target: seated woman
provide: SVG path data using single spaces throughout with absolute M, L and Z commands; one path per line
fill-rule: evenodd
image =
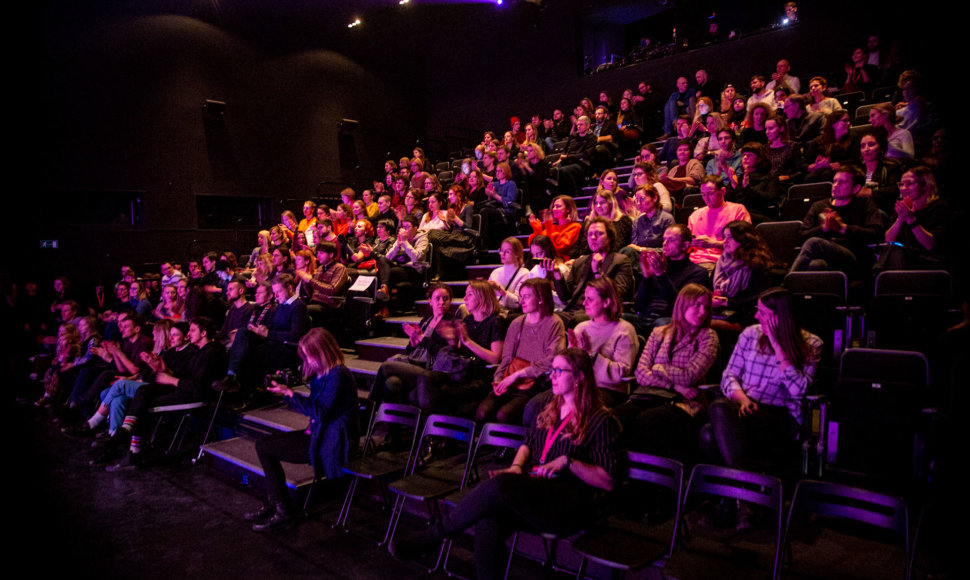
M 865 172 L 866 178 L 865 185 L 858 195 L 863 196 L 870 196 L 879 208 L 890 216 L 894 214 L 894 204 L 899 198 L 899 192 L 898 183 L 902 170 L 900 163 L 885 156 L 888 145 L 886 138 L 886 132 L 880 128 L 875 128 L 866 132 L 861 138 L 859 143 L 861 162 L 861 168 Z
M 652 185 L 644 185 L 638 187 L 634 195 L 640 214 L 634 223 L 630 244 L 620 251 L 635 263 L 639 261 L 639 253 L 648 248 L 661 249 L 663 241 L 663 235 L 667 228 L 675 223 L 673 216 L 661 208 L 660 197 L 656 187 Z
M 695 106 L 695 112 L 688 134 L 690 138 L 696 140 L 708 134 L 707 121 L 713 110 L 713 101 L 708 97 L 704 96 L 699 98 Z
M 545 279 L 530 279 L 522 284 L 519 298 L 523 313 L 512 322 L 506 335 L 501 362 L 494 375 L 492 390 L 478 406 L 475 417 L 479 423 L 496 420 L 505 423 L 519 423 L 524 409 L 529 399 L 541 389 L 542 376 L 549 370 L 554 354 L 565 347 L 565 330 L 562 320 L 553 313 L 552 284 Z
M 634 192 L 641 187 L 648 185 L 652 185 L 659 195 L 660 207 L 665 211 L 672 214 L 674 205 L 669 192 L 663 184 L 658 176 L 657 167 L 653 161 L 643 160 L 635 163 L 628 185 L 629 189 Z
M 754 226 L 746 221 L 731 221 L 722 229 L 724 241 L 723 252 L 716 263 L 713 277 L 714 307 L 721 309 L 728 308 L 737 312 L 730 319 L 745 324 L 750 322 L 756 299 L 769 285 L 769 270 L 772 260 L 770 250 Z
M 449 187 L 447 197 L 448 205 L 444 215 L 444 220 L 448 225 L 448 229 L 428 229 L 428 239 L 433 248 L 432 267 L 434 271 L 433 278 L 440 278 L 443 272 L 464 272 L 464 267 L 473 256 L 478 239 L 473 228 L 473 206 L 466 201 L 464 188 L 459 184 L 454 184 Z M 429 198 L 429 214 L 431 204 Z
M 756 319 L 759 323 L 745 329 L 741 334 L 721 379 L 721 388 L 724 398 L 717 399 L 709 406 L 710 428 L 705 427 L 702 438 L 712 437 L 721 460 L 730 468 L 751 469 L 752 447 L 759 447 L 760 455 L 775 461 L 784 459 L 802 421 L 802 402 L 815 373 L 820 357 L 822 342 L 818 337 L 798 327 L 795 319 L 790 291 L 774 287 L 762 294 L 757 303 Z
M 266 253 L 260 255 L 256 263 L 255 268 L 251 276 L 246 280 L 247 287 L 254 288 L 261 283 L 271 281 L 274 275 L 273 258 L 271 253 Z M 180 295 L 180 300 L 182 299 Z M 184 300 L 183 305 L 184 308 Z
M 704 166 L 692 156 L 693 148 L 692 143 L 685 138 L 678 143 L 676 152 L 677 164 L 668 170 L 661 180 L 669 191 L 678 192 L 689 186 L 697 186 L 703 178 L 705 171 Z
M 478 168 L 471 169 L 466 179 L 467 194 L 467 198 L 475 207 L 476 213 L 479 207 L 487 198 L 485 191 L 486 182 L 482 173 Z
M 890 245 L 880 257 L 879 266 L 883 269 L 949 269 L 945 257 L 945 236 L 949 210 L 947 203 L 938 197 L 936 182 L 932 172 L 928 167 L 918 166 L 904 173 L 899 182 L 901 198 L 894 203 L 896 219 L 886 232 L 885 241 Z
M 419 380 L 430 375 L 432 364 L 439 350 L 448 345 L 446 328 L 450 328 L 454 319 L 451 309 L 453 295 L 449 286 L 436 282 L 429 287 L 428 294 L 432 312 L 417 324 L 404 324 L 403 329 L 409 339 L 405 354 L 393 356 L 380 365 L 369 398 L 379 403 L 385 401 L 399 403 L 408 403 L 411 398 L 411 392 L 417 387 Z
M 616 236 L 610 251 L 616 252 L 630 244 L 632 236 L 633 223 L 630 217 L 621 211 L 613 194 L 606 190 L 600 189 L 594 195 L 592 201 L 592 209 L 585 219 L 582 231 L 577 242 L 573 247 L 572 254 L 573 259 L 590 252 L 587 239 L 587 228 L 591 220 L 596 217 L 602 217 L 612 222 L 616 229 Z
M 523 267 L 524 261 L 524 251 L 521 243 L 517 238 L 511 237 L 504 240 L 501 244 L 499 254 L 502 265 L 492 271 L 488 281 L 499 301 L 502 308 L 513 311 L 519 311 L 519 291 L 522 285 L 528 277 L 528 270 Z
M 747 208 L 753 223 L 757 224 L 766 221 L 771 221 L 777 218 L 779 201 L 782 193 L 782 189 L 779 179 L 770 173 L 770 163 L 765 154 L 765 146 L 759 143 L 748 143 L 741 148 L 741 166 L 738 172 L 729 167 L 728 176 L 728 191 L 725 200 L 743 204 Z
M 529 271 L 529 278 L 545 279 L 554 284 L 554 271 L 558 270 L 563 277 L 568 277 L 569 267 L 556 252 L 552 240 L 547 236 L 540 234 L 531 239 L 530 251 L 534 264 L 533 268 Z M 565 304 L 559 299 L 558 295 L 554 290 L 553 297 L 556 311 L 561 310 Z
M 366 212 L 366 218 L 374 218 L 379 212 L 378 204 L 376 200 L 379 195 L 383 193 L 382 188 L 383 184 L 380 182 L 374 182 L 377 186 L 381 187 L 381 191 L 377 191 L 370 189 L 363 189 L 361 196 L 361 201 L 363 202 Z
M 915 151 L 912 134 L 907 130 L 896 126 L 897 119 L 895 109 L 892 104 L 887 102 L 874 105 L 869 112 L 869 121 L 873 127 L 882 129 L 887 133 L 888 146 L 884 151 L 886 156 L 893 159 L 910 160 L 915 156 Z
M 424 191 L 416 188 L 410 188 L 404 197 L 403 204 L 394 208 L 399 221 L 404 219 L 406 215 L 411 215 L 415 217 L 419 220 L 418 224 L 424 215 L 423 204 Z
M 269 230 L 260 230 L 257 235 L 257 246 L 252 251 L 246 265 L 247 270 L 255 268 L 258 259 L 260 255 L 271 252 L 270 245 L 270 234 Z
M 360 220 L 366 220 L 370 217 L 367 208 L 367 206 L 363 200 L 357 199 L 351 205 L 353 223 L 356 224 Z M 353 235 L 352 230 L 353 226 L 351 226 L 351 231 L 348 232 L 348 236 Z
M 304 277 L 308 280 L 312 279 L 317 269 L 317 261 L 313 253 L 307 249 L 303 249 L 293 252 L 293 258 L 295 275 L 297 282 L 296 294 L 308 304 L 313 294 L 313 288 L 303 279 Z
M 717 134 L 723 126 L 722 116 L 718 113 L 712 113 L 707 116 L 706 125 L 706 129 L 707 133 L 698 140 L 694 150 L 694 157 L 702 163 L 706 164 L 709 159 L 719 150 L 720 146 L 717 138 Z
M 485 365 L 495 365 L 500 362 L 503 350 L 505 331 L 499 312 L 498 302 L 489 284 L 482 280 L 471 280 L 465 292 L 465 308 L 469 313 L 461 321 L 455 320 L 452 326 L 439 325 L 438 331 L 448 342 L 448 346 L 438 351 L 431 372 L 419 378 L 416 389 L 411 393 L 410 402 L 428 413 L 442 412 L 466 414 L 463 410 L 466 403 L 480 401 L 490 387 L 491 376 Z M 451 364 L 462 361 L 464 368 Z
M 757 103 L 748 110 L 747 116 L 744 122 L 744 126 L 739 135 L 737 145 L 740 147 L 747 143 L 754 142 L 764 144 L 768 143 L 765 131 L 765 122 L 773 113 L 772 109 L 765 103 Z
M 451 226 L 446 209 L 446 200 L 444 195 L 433 191 L 427 198 L 427 206 L 428 210 L 422 217 L 419 223 L 419 230 L 450 230 Z
M 515 217 L 518 211 L 514 205 L 519 203 L 518 188 L 514 181 L 512 172 L 508 163 L 502 162 L 497 165 L 495 171 L 495 177 L 486 187 L 486 194 L 488 198 L 479 208 L 479 212 L 482 216 L 483 228 L 487 240 L 493 243 L 513 230 Z
M 595 382 L 604 405 L 611 409 L 623 403 L 628 398 L 628 385 L 624 379 L 632 370 L 638 347 L 636 332 L 632 324 L 621 318 L 623 308 L 615 286 L 609 278 L 598 278 L 588 283 L 584 295 L 584 309 L 589 319 L 579 323 L 575 328 L 567 331 L 567 341 L 570 348 L 578 348 L 590 354 L 593 359 Z M 553 396 L 548 390 L 535 395 L 529 402 L 524 415 L 524 424 L 531 424 L 539 412 Z
M 513 172 L 516 183 L 526 195 L 530 206 L 535 213 L 547 209 L 551 200 L 548 193 L 549 185 L 547 181 L 550 175 L 550 164 L 545 160 L 543 151 L 537 143 L 527 141 L 522 147 L 523 153 L 516 158 Z
M 799 178 L 799 168 L 801 164 L 800 148 L 793 145 L 789 140 L 787 124 L 783 118 L 776 116 L 772 116 L 765 123 L 765 131 L 768 142 L 765 153 L 770 163 L 770 174 L 776 177 L 783 183 L 790 183 L 794 180 Z
M 704 380 L 718 353 L 719 341 L 716 332 L 710 328 L 712 303 L 712 295 L 710 290 L 698 284 L 691 283 L 683 286 L 676 299 L 670 324 L 653 329 L 636 367 L 635 374 L 638 387 L 631 395 L 630 400 L 614 410 L 623 425 L 625 443 L 636 450 L 688 460 L 696 451 L 699 431 L 707 419 L 707 399 L 697 388 Z M 660 395 L 656 389 L 671 391 L 672 398 Z M 667 401 L 657 406 L 658 399 Z
M 513 531 L 522 529 L 539 530 L 565 536 L 587 527 L 596 516 L 594 496 L 600 491 L 613 489 L 614 445 L 619 432 L 617 420 L 601 405 L 589 355 L 584 350 L 569 348 L 555 356 L 551 366 L 554 397 L 539 416 L 524 445 L 520 447 L 510 468 L 490 472 L 491 478 L 475 487 L 451 512 L 428 529 L 396 538 L 390 550 L 398 558 L 411 559 L 437 548 L 444 539 L 456 537 L 469 527 L 475 526 L 475 560 L 478 579 L 502 578 L 507 558 L 504 541 Z
M 293 245 L 299 223 L 293 211 L 287 210 L 283 212 L 282 211 L 280 224 L 278 225 L 281 231 L 285 236 L 287 243 Z
M 625 96 L 620 100 L 619 109 L 616 118 L 616 123 L 620 133 L 620 137 L 619 146 L 621 154 L 625 157 L 634 156 L 636 148 L 639 143 L 643 125 L 641 120 L 637 114 L 630 98 Z
M 305 379 L 309 380 L 310 394 L 306 396 L 298 394 L 288 387 L 274 381 L 268 391 L 283 396 L 291 407 L 310 418 L 309 429 L 274 434 L 257 442 L 256 451 L 265 475 L 267 500 L 260 508 L 244 515 L 244 519 L 254 522 L 251 529 L 261 531 L 289 523 L 296 515 L 287 487 L 285 476 L 281 462 L 312 464 L 315 475 L 329 482 L 339 481 L 344 475 L 343 466 L 356 455 L 359 442 L 359 426 L 356 384 L 351 372 L 344 364 L 344 356 L 334 337 L 324 328 L 313 328 L 299 340 L 298 353 L 302 361 Z
M 533 215 L 529 215 L 529 222 L 533 232 L 530 236 L 529 241 L 530 245 L 535 237 L 541 234 L 550 238 L 558 255 L 562 260 L 567 261 L 571 259 L 571 250 L 578 240 L 582 227 L 579 221 L 577 205 L 571 196 L 561 195 L 554 198 L 547 217 L 542 222 Z
M 824 181 L 832 181 L 835 172 L 844 164 L 852 163 L 853 157 L 852 137 L 849 131 L 850 127 L 850 120 L 848 112 L 840 109 L 826 115 L 826 124 L 820 136 L 806 144 L 803 157 L 803 163 L 807 163 L 806 169 L 808 173 L 805 181 L 809 183 Z
M 155 318 L 160 320 L 164 319 L 174 321 L 180 320 L 184 309 L 184 304 L 179 300 L 177 286 L 174 284 L 169 284 L 163 287 L 160 301 L 153 313 Z

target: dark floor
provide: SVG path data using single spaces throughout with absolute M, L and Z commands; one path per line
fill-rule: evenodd
M 339 509 L 339 500 L 331 498 L 315 502 L 310 519 L 295 528 L 258 534 L 251 531 L 240 515 L 258 504 L 256 492 L 224 481 L 208 468 L 182 458 L 132 472 L 112 473 L 87 465 L 90 454 L 85 444 L 62 435 L 47 412 L 28 405 L 13 405 L 13 433 L 17 434 L 14 462 L 8 468 L 16 474 L 18 485 L 6 496 L 14 501 L 14 545 L 11 553 L 18 561 L 31 562 L 30 575 L 70 574 L 78 577 L 122 578 L 203 577 L 214 578 L 301 578 L 406 579 L 426 576 L 426 571 L 415 565 L 399 562 L 358 532 L 380 535 L 387 516 L 374 508 L 355 510 L 355 532 L 347 534 L 329 529 Z M 859 546 L 825 536 L 798 557 L 821 564 L 828 570 L 819 577 L 858 577 L 848 564 L 876 564 L 875 578 L 894 577 L 880 569 L 893 564 L 892 558 L 880 548 L 866 553 Z M 688 557 L 666 571 L 680 578 L 764 578 L 768 573 L 749 566 L 728 573 L 719 563 Z M 545 572 L 539 565 L 518 557 L 511 578 L 570 577 Z M 456 550 L 457 570 L 472 576 L 467 549 Z M 661 578 L 659 569 L 647 569 L 639 578 Z M 418 522 L 405 520 L 402 526 Z

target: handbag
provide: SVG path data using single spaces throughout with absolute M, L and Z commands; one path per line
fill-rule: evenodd
M 440 349 L 435 357 L 431 366 L 431 370 L 444 373 L 453 381 L 460 383 L 466 382 L 469 376 L 476 359 L 474 358 L 461 355 L 458 348 L 449 345 Z

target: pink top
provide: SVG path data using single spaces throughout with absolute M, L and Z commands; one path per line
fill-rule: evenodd
M 722 229 L 732 221 L 741 220 L 751 222 L 750 215 L 743 205 L 732 202 L 726 202 L 715 210 L 705 206 L 697 209 L 689 216 L 688 227 L 694 237 L 705 235 L 723 242 Z M 716 262 L 723 252 L 722 248 L 696 248 L 688 255 L 693 263 Z

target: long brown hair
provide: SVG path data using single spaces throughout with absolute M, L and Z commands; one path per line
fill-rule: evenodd
M 792 295 L 789 290 L 779 287 L 775 287 L 767 290 L 760 295 L 759 301 L 777 315 L 778 322 L 777 331 L 777 339 L 786 357 L 796 369 L 802 370 L 809 354 L 809 346 L 804 337 L 802 331 L 795 319 Z M 771 354 L 773 350 L 767 336 L 763 332 L 758 342 L 758 348 L 762 353 Z
M 671 349 L 677 341 L 686 336 L 695 336 L 701 329 L 710 327 L 712 294 L 711 290 L 697 283 L 691 283 L 684 286 L 678 294 L 674 304 L 671 322 L 663 327 L 664 334 L 670 337 Z M 707 299 L 707 316 L 700 327 L 694 328 L 686 321 L 685 313 L 687 309 L 700 299 Z
M 740 245 L 733 256 L 753 270 L 767 271 L 773 261 L 770 249 L 755 227 L 751 223 L 741 220 L 735 220 L 725 225 L 723 229 L 731 232 L 733 240 Z
M 585 350 L 577 348 L 566 348 L 555 355 L 566 360 L 577 382 L 575 402 L 576 409 L 562 434 L 576 445 L 581 444 L 587 433 L 590 418 L 597 411 L 603 407 L 599 391 L 596 386 L 591 357 Z M 554 426 L 558 422 L 561 407 L 565 399 L 560 395 L 555 395 L 540 413 L 535 423 L 538 429 L 547 429 Z
M 304 379 L 311 379 L 314 375 L 319 376 L 325 375 L 336 366 L 344 364 L 344 356 L 337 342 L 331 333 L 322 327 L 314 327 L 300 339 L 298 351 L 304 363 L 303 368 Z

